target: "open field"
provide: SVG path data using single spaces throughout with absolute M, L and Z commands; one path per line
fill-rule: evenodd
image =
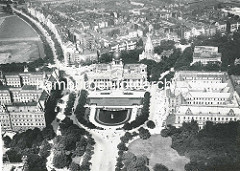
M 33 61 L 39 58 L 39 57 L 43 57 L 44 53 L 43 48 L 41 44 L 41 42 L 1 42 L 0 45 L 0 63 L 2 64 L 6 63 L 19 62 L 28 62 Z
M 0 26 L 0 63 L 2 64 L 16 62 L 30 62 L 35 60 L 41 57 L 42 58 L 44 57 L 44 53 L 43 46 L 41 40 L 39 36 L 33 28 L 21 19 L 15 15 L 11 15 L 1 20 L 3 21 L 1 25 Z
M 14 38 L 37 38 L 38 36 L 38 35 L 35 30 L 28 25 L 28 24 L 18 17 L 14 15 L 6 18 L 5 19 L 0 28 L 0 40 L 8 38 L 9 39 Z
M 149 162 L 150 168 L 154 167 L 154 165 L 158 163 L 164 165 L 170 169 L 168 170 L 172 169 L 175 171 L 183 171 L 184 169 L 185 164 L 187 164 L 190 160 L 184 156 L 180 156 L 175 150 L 171 148 L 172 141 L 171 138 L 164 138 L 160 135 L 153 135 L 147 140 L 138 139 L 129 144 L 129 152 L 131 152 L 136 155 L 144 155 L 148 157 L 150 161 Z

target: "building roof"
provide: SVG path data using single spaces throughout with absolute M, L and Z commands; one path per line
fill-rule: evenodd
M 23 103 L 25 102 L 15 103 L 17 102 L 13 103 L 5 106 L 8 107 L 15 107 L 28 106 L 34 106 L 32 107 L 38 106 L 38 102 L 29 102 Z
M 45 101 L 49 95 L 46 91 L 43 91 L 39 99 L 39 101 Z
M 193 58 L 221 58 L 221 53 L 218 53 L 218 47 L 208 46 L 195 46 L 193 56 Z
M 22 88 L 22 90 L 37 90 L 37 86 L 29 85 L 24 85 Z

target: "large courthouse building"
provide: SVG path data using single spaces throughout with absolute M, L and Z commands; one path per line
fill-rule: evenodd
M 175 73 L 175 75 L 171 87 L 171 91 L 169 101 L 170 114 L 174 116 L 174 126 L 180 127 L 183 122 L 189 122 L 196 119 L 201 129 L 206 122 L 207 121 L 211 121 L 217 123 L 222 123 L 231 121 L 235 121 L 240 119 L 240 110 L 239 106 L 240 100 L 238 93 L 234 89 L 231 78 L 229 76 L 226 72 L 215 72 L 183 71 L 179 71 Z
M 107 64 L 94 64 L 90 66 L 90 71 L 91 72 L 87 73 L 88 78 L 88 82 L 91 86 L 92 83 L 98 90 L 109 90 L 113 89 L 122 88 L 125 90 L 143 89 L 143 85 L 147 80 L 147 65 L 143 64 L 129 64 L 123 65 L 122 60 L 121 60 L 118 52 L 117 51 L 114 55 L 113 61 L 111 63 Z M 121 87 L 118 86 L 123 86 Z

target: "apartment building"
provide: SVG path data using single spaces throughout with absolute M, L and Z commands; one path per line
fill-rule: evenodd
M 0 117 L 2 128 L 3 130 L 22 131 L 29 129 L 39 128 L 42 129 L 46 126 L 44 112 L 37 102 L 34 102 L 30 103 L 17 103 L 9 105 L 5 105 L 1 107 L 0 112 Z

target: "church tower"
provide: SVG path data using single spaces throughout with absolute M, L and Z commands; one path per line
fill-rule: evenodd
M 26 66 L 24 66 L 24 72 L 29 72 L 28 67 Z
M 147 59 L 151 58 L 154 54 L 154 48 L 150 35 L 151 34 L 147 34 L 147 40 L 145 46 L 145 52 Z
M 147 34 L 147 38 L 144 50 L 142 53 L 142 54 L 139 55 L 139 61 L 143 60 L 144 59 L 150 59 L 154 60 L 154 47 L 151 39 L 150 34 Z

